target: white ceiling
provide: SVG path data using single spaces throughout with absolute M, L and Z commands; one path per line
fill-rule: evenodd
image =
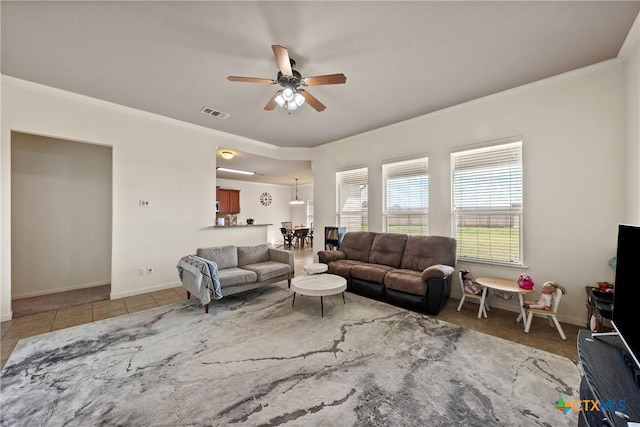
M 1 69 L 3 74 L 98 98 L 283 147 L 313 147 L 616 57 L 640 8 L 640 1 L 502 1 L 324 2 L 320 1 L 246 2 L 102 2 L 94 1 L 54 2 L 1 2 Z M 344 72 L 347 84 L 306 88 L 328 108 L 320 114 L 307 105 L 291 113 L 277 107 L 271 112 L 262 109 L 279 87 L 272 85 L 230 82 L 225 77 L 232 75 L 275 79 L 278 69 L 270 45 L 285 45 L 303 77 Z M 199 112 L 205 105 L 232 115 L 224 121 Z M 281 171 L 291 168 L 274 166 Z

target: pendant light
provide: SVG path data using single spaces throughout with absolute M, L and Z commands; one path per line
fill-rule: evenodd
M 292 199 L 290 202 L 291 205 L 300 205 L 304 204 L 304 201 L 298 199 L 298 188 L 297 184 L 298 180 L 297 178 L 295 179 L 296 183 L 295 182 L 296 191 L 295 200 Z

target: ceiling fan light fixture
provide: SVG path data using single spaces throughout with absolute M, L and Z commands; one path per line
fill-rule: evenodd
M 222 167 L 217 167 L 216 169 L 217 171 L 233 173 L 247 175 L 254 175 L 257 173 L 253 171 L 248 171 L 235 169 Z
M 221 157 L 228 160 L 233 159 L 234 155 L 232 152 L 228 151 L 222 151 L 221 153 Z
M 283 98 L 282 94 L 280 94 L 276 96 L 274 100 L 280 107 L 284 107 L 285 103 L 284 96 Z
M 292 101 L 294 98 L 294 94 L 295 94 L 294 90 L 290 87 L 286 87 L 283 91 L 282 93 L 282 97 L 283 97 L 285 101 Z
M 305 99 L 300 93 L 296 92 L 293 100 L 297 105 L 299 107 L 303 105 L 305 101 Z
M 295 199 L 292 199 L 290 202 L 291 205 L 300 205 L 304 204 L 304 201 L 298 199 L 298 187 L 297 182 L 298 184 L 298 180 L 296 177 L 295 182 L 295 189 L 296 187 Z
M 291 101 L 287 101 L 286 105 L 286 109 L 290 111 L 296 110 L 298 107 L 298 106 L 292 99 Z

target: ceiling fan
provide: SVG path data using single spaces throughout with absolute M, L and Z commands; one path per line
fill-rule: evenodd
M 229 81 L 268 84 L 278 84 L 284 88 L 276 92 L 269 102 L 265 105 L 264 109 L 270 111 L 277 105 L 290 111 L 294 110 L 303 105 L 305 101 L 318 112 L 325 110 L 325 106 L 307 91 L 301 88 L 301 86 L 314 86 L 336 84 L 344 84 L 346 81 L 346 77 L 343 73 L 317 76 L 303 78 L 300 72 L 292 68 L 296 64 L 294 60 L 290 58 L 287 49 L 279 45 L 272 45 L 272 49 L 276 58 L 279 69 L 276 79 L 231 76 L 227 76 Z

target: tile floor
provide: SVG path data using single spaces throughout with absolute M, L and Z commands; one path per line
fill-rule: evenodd
M 186 296 L 182 287 L 168 289 L 120 299 L 100 301 L 31 315 L 1 322 L 1 341 L 0 345 L 1 367 L 5 365 L 11 353 L 20 339 L 60 329 L 79 325 L 173 303 L 184 300 Z M 465 302 L 461 311 L 457 312 L 458 300 L 450 299 L 437 318 L 445 321 L 492 335 L 564 356 L 577 362 L 576 338 L 579 327 L 567 324 L 562 324 L 567 340 L 561 340 L 555 328 L 550 327 L 545 319 L 535 317 L 529 334 L 524 333 L 522 323 L 515 323 L 516 314 L 507 310 L 491 309 L 488 319 L 477 319 L 477 305 L 472 302 Z M 293 249 L 295 262 L 295 275 L 303 274 L 303 266 L 312 261 L 313 253 L 309 247 L 301 249 Z

